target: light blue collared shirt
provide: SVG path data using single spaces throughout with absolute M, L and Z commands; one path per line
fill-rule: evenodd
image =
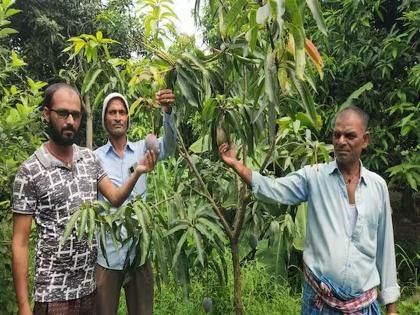
M 145 141 L 141 140 L 136 142 L 127 141 L 124 154 L 122 158 L 117 154 L 109 141 L 103 146 L 98 148 L 95 152 L 108 176 L 117 187 L 121 186 L 126 182 L 130 175 L 129 169 L 134 163 L 138 162 L 145 152 Z M 124 265 L 131 242 L 126 243 L 124 246 L 117 248 L 114 245 L 111 236 L 107 234 L 106 239 L 106 254 L 109 264 L 108 266 L 100 245 L 98 248 L 98 254 L 97 263 L 105 268 L 117 270 L 122 270 Z M 170 114 L 163 113 L 163 118 L 164 136 L 159 139 L 160 154 L 157 160 L 162 160 L 174 153 L 176 146 L 176 138 L 177 136 L 175 122 L 175 115 L 173 112 Z M 132 199 L 136 195 L 141 195 L 145 200 L 147 191 L 146 185 L 147 183 L 147 174 L 142 174 L 138 180 L 132 192 L 125 202 L 126 203 Z M 126 237 L 126 230 L 122 227 L 121 236 Z M 99 194 L 99 200 L 107 200 L 102 194 Z M 135 253 L 132 253 L 130 257 L 131 261 L 134 259 Z M 114 212 L 118 209 L 112 207 L 110 212 Z
M 350 236 L 346 230 L 347 219 L 345 214 L 349 202 L 345 183 L 342 175 L 337 166 L 336 161 L 325 164 L 321 164 L 305 167 L 282 178 L 273 179 L 263 176 L 257 172 L 252 172 L 252 192 L 257 199 L 270 203 L 297 204 L 307 201 L 308 205 L 307 231 L 303 256 L 305 263 L 318 278 L 322 275 L 329 277 L 341 286 L 354 294 L 359 294 L 377 286 L 380 287 L 379 300 L 385 305 L 396 301 L 401 293 L 397 282 L 396 265 L 391 210 L 387 185 L 383 178 L 361 166 L 361 175 L 355 193 L 355 203 L 358 214 L 354 230 Z

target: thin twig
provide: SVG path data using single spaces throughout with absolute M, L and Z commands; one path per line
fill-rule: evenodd
M 220 219 L 223 226 L 227 234 L 230 239 L 233 237 L 231 229 L 222 212 L 208 191 L 206 186 L 201 176 L 193 163 L 190 155 L 189 155 L 182 138 L 180 135 L 180 133 L 177 127 L 177 132 L 179 136 L 178 138 L 180 142 L 182 147 L 180 151 L 181 156 L 186 160 L 189 166 L 198 180 L 204 191 L 203 194 L 210 203 L 213 209 L 217 215 Z

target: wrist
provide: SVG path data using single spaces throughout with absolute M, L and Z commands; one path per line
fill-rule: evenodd
M 163 108 L 165 113 L 167 114 L 171 114 L 172 112 L 172 107 L 168 106 L 164 106 Z

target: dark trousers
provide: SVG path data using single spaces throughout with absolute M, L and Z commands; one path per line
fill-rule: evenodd
M 152 268 L 150 263 L 148 260 L 144 265 L 140 266 L 133 275 L 129 282 L 124 286 L 128 315 L 151 315 L 153 312 L 153 294 L 154 284 Z M 96 305 L 97 314 L 106 315 L 116 315 L 118 310 L 119 299 L 124 277 L 123 271 L 117 270 L 107 269 L 97 264 L 96 266 L 97 300 Z
M 33 313 L 35 315 L 96 315 L 96 290 L 94 292 L 88 295 L 81 298 L 66 301 L 54 302 L 35 302 Z

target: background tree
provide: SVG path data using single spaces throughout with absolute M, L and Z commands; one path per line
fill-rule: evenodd
M 414 196 L 420 184 L 420 108 L 419 103 L 420 81 L 420 55 L 418 51 L 420 40 L 420 12 L 417 1 L 381 1 L 360 2 L 350 1 L 329 1 L 324 4 L 326 25 L 330 31 L 327 38 L 318 33 L 312 24 L 313 39 L 317 42 L 326 62 L 326 74 L 323 82 L 317 82 L 318 90 L 316 99 L 320 105 L 320 112 L 327 122 L 324 126 L 323 137 L 329 138 L 331 115 L 342 106 L 346 106 L 352 103 L 361 107 L 370 115 L 370 125 L 372 136 L 372 144 L 367 152 L 362 158 L 367 167 L 389 179 L 392 188 L 403 193 L 397 212 L 401 215 L 412 220 L 416 218 Z
M 19 0 L 15 3 L 22 11 L 20 15 L 12 18 L 12 25 L 19 33 L 11 39 L 11 45 L 30 61 L 26 71 L 34 78 L 50 82 L 59 80 L 58 71 L 67 67 L 67 56 L 61 52 L 66 46 L 66 39 L 83 34 L 94 34 L 98 30 L 102 31 L 105 37 L 111 37 L 123 44 L 113 47 L 112 54 L 117 57 L 128 57 L 133 53 L 140 54 L 142 48 L 138 38 L 141 33 L 141 26 L 132 12 L 134 12 L 132 2 L 128 0 L 113 0 L 105 2 L 98 0 L 83 1 L 79 0 L 64 1 L 44 0 Z

